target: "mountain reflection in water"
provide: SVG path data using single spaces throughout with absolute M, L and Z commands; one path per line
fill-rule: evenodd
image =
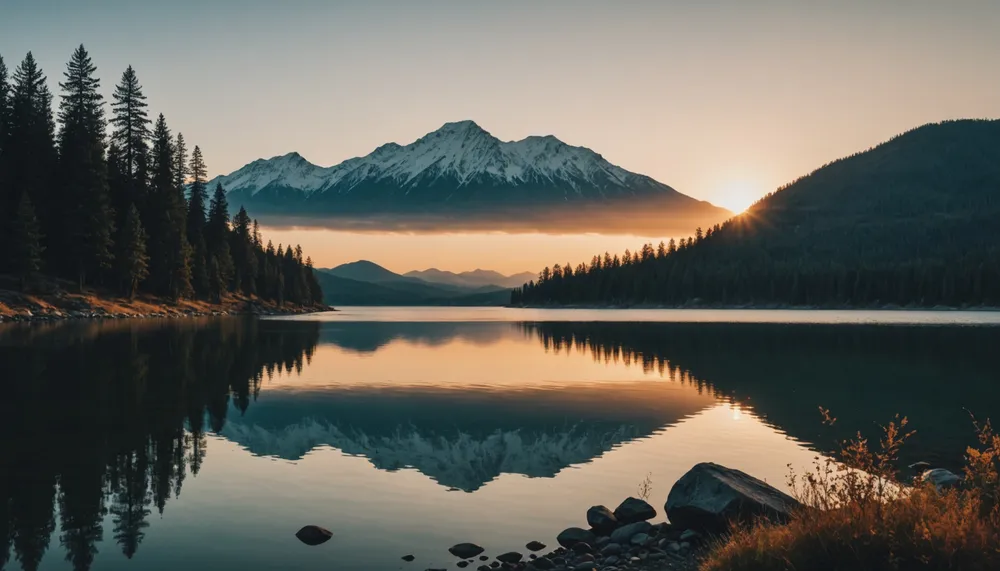
M 868 432 L 897 412 L 909 416 L 917 433 L 906 456 L 955 466 L 972 435 L 968 412 L 988 418 L 1000 407 L 1000 374 L 993 351 L 1000 345 L 1000 327 L 569 322 L 508 323 L 260 321 L 228 318 L 172 321 L 99 322 L 0 326 L 0 357 L 3 397 L 0 401 L 0 568 L 39 569 L 59 559 L 44 556 L 56 543 L 73 569 L 90 569 L 112 541 L 127 561 L 137 554 L 153 518 L 159 518 L 212 459 L 208 452 L 220 436 L 254 455 L 300 462 L 323 448 L 360 458 L 382 473 L 419 472 L 441 487 L 478 494 L 504 474 L 546 479 L 591 463 L 628 444 L 670 433 L 680 424 L 728 402 L 763 419 L 778 431 L 829 453 L 839 439 L 859 429 Z M 820 426 L 817 406 L 829 407 L 840 420 L 833 431 Z M 711 447 L 713 426 L 702 425 L 695 447 Z M 763 460 L 784 466 L 785 458 Z

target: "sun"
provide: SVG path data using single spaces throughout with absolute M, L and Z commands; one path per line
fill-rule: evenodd
M 758 185 L 747 180 L 737 180 L 724 183 L 720 189 L 716 203 L 730 210 L 735 214 L 742 213 L 758 199 L 762 194 Z

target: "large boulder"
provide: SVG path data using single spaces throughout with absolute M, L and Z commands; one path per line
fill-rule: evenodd
M 665 508 L 668 517 L 672 524 L 683 529 L 692 529 L 711 532 L 722 532 L 734 522 L 746 523 L 761 517 L 777 522 L 787 521 L 793 510 L 801 505 L 796 499 L 743 472 L 712 463 L 699 463 L 679 479 L 670 490 Z
M 615 517 L 621 525 L 644 521 L 654 518 L 656 515 L 656 510 L 647 502 L 639 498 L 629 497 L 620 504 L 613 513 Z
M 588 524 L 598 533 L 607 534 L 616 528 L 619 524 L 618 520 L 612 512 L 606 507 L 602 505 L 597 505 L 588 509 L 586 516 Z
M 572 527 L 564 530 L 556 538 L 558 543 L 565 548 L 570 548 L 577 543 L 583 542 L 592 545 L 596 542 L 596 537 L 592 531 L 580 528 Z

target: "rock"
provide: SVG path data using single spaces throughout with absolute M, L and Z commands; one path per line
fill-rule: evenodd
M 510 552 L 502 554 L 496 556 L 497 560 L 503 563 L 515 564 L 521 561 L 523 557 L 522 553 L 514 552 Z
M 938 468 L 937 469 L 925 470 L 921 476 L 921 480 L 925 483 L 932 484 L 939 491 L 957 486 L 962 482 L 963 478 L 946 469 Z
M 616 543 L 610 543 L 600 550 L 601 555 L 606 556 L 617 555 L 621 554 L 622 550 L 621 544 Z
M 619 523 L 614 513 L 606 507 L 602 505 L 596 505 L 588 509 L 586 516 L 588 524 L 598 533 L 609 533 L 618 527 Z
M 583 562 L 578 564 L 573 567 L 573 571 L 596 571 L 596 567 L 594 562 Z
M 401 559 L 405 561 L 410 562 L 414 561 L 415 557 L 414 555 L 410 554 L 406 555 L 404 555 Z
M 634 545 L 641 546 L 645 545 L 650 540 L 650 536 L 645 533 L 639 533 L 632 536 L 629 542 Z
M 575 544 L 581 542 L 592 544 L 596 541 L 596 537 L 593 532 L 580 528 L 572 527 L 566 529 L 557 536 L 557 542 L 564 547 L 569 548 Z
M 908 468 L 914 471 L 922 474 L 925 471 L 931 468 L 932 465 L 928 462 L 924 461 L 918 461 L 908 466 Z
M 492 569 L 490 566 L 486 565 L 480 565 L 477 569 L 477 571 L 492 571 Z
M 553 561 L 543 556 L 533 561 L 532 565 L 538 569 L 543 570 L 547 570 L 554 569 L 555 565 Z
M 630 542 L 632 536 L 641 533 L 648 533 L 652 528 L 651 524 L 645 521 L 640 521 L 620 527 L 613 532 L 610 537 L 613 543 L 626 544 Z
M 577 553 L 590 553 L 594 551 L 591 545 L 585 542 L 578 542 L 571 547 L 571 550 Z
M 470 562 L 462 560 L 457 563 L 457 567 L 462 568 L 468 567 L 469 563 Z
M 332 537 L 332 532 L 319 526 L 311 525 L 307 525 L 299 530 L 295 535 L 301 542 L 307 545 L 314 546 L 324 543 Z
M 679 540 L 682 542 L 699 543 L 702 539 L 702 535 L 694 530 L 689 529 L 682 532 L 679 536 Z
M 480 555 L 479 560 L 482 561 L 488 561 L 489 559 L 489 557 L 485 555 Z
M 614 565 L 619 562 L 620 558 L 616 555 L 611 555 L 604 560 L 604 564 L 607 565 Z
M 639 498 L 629 497 L 620 504 L 613 514 L 620 525 L 628 524 L 651 519 L 656 516 L 656 510 L 649 504 L 645 501 Z
M 527 543 L 525 547 L 530 551 L 535 552 L 545 549 L 546 545 L 540 542 L 536 541 L 532 541 Z
M 473 543 L 461 543 L 456 545 L 455 545 L 448 550 L 451 554 L 461 559 L 467 559 L 475 557 L 479 555 L 485 551 L 485 549 Z
M 797 500 L 761 481 L 740 471 L 712 463 L 699 463 L 679 479 L 670 490 L 665 507 L 668 517 L 673 525 L 683 528 L 713 532 L 722 532 L 733 522 L 749 523 L 759 516 L 775 522 L 788 521 L 793 510 L 800 506 Z

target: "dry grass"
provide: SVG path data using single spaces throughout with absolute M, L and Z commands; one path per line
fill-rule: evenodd
M 940 492 L 927 485 L 909 486 L 901 482 L 895 467 L 899 450 L 911 433 L 906 431 L 906 419 L 897 420 L 884 427 L 884 435 L 876 448 L 859 435 L 843 445 L 842 464 L 827 461 L 818 464 L 813 472 L 801 476 L 793 473 L 789 479 L 795 494 L 805 505 L 786 526 L 761 522 L 747 529 L 739 529 L 713 546 L 701 565 L 702 571 L 877 571 L 885 570 L 914 571 L 933 570 L 982 571 L 1000 569 L 1000 520 L 997 469 L 1000 458 L 1000 439 L 989 424 L 977 425 L 981 446 L 968 449 L 964 484 L 961 488 Z M 824 411 L 829 422 L 835 421 Z

